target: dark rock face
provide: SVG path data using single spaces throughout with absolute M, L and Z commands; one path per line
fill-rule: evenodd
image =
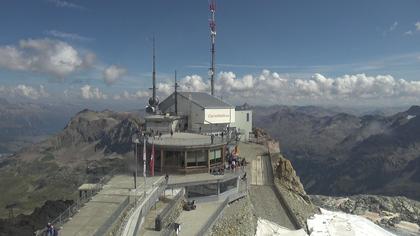
M 28 215 L 20 215 L 12 219 L 0 219 L 0 235 L 3 236 L 18 235 L 27 236 L 34 235 L 35 230 L 45 227 L 48 222 L 56 218 L 62 212 L 68 208 L 73 202 L 69 200 L 65 201 L 57 200 L 59 201 L 46 201 L 44 205 L 40 208 L 36 208 L 32 214 Z
M 0 187 L 3 191 L 0 197 L 0 217 L 7 217 L 7 211 L 4 207 L 14 201 L 21 202 L 14 212 L 29 214 L 36 207 L 42 205 L 47 199 L 67 199 L 71 198 L 79 185 L 88 182 L 96 182 L 102 177 L 113 171 L 117 172 L 128 171 L 129 165 L 131 154 L 131 137 L 143 124 L 137 113 L 120 113 L 108 111 L 99 112 L 88 110 L 83 110 L 74 116 L 60 133 L 42 142 L 20 151 L 16 155 L 0 159 Z
M 99 149 L 105 148 L 105 153 L 111 153 L 115 152 L 120 154 L 129 152 L 133 150 L 132 146 L 132 135 L 136 133 L 140 130 L 139 125 L 141 123 L 138 119 L 128 118 L 130 119 L 125 119 L 121 122 L 115 126 L 101 138 L 100 142 L 96 146 L 96 148 Z
M 358 116 L 340 113 L 332 113 L 324 116 L 326 110 L 320 109 L 318 116 L 313 107 L 310 112 L 297 109 L 286 109 L 278 110 L 271 114 L 262 116 L 255 116 L 255 126 L 262 128 L 281 143 L 282 151 L 292 162 L 305 187 L 306 191 L 312 194 L 337 195 L 350 195 L 364 193 L 391 195 L 401 195 L 420 200 L 420 115 L 420 106 L 413 106 L 409 110 L 390 116 L 372 115 Z

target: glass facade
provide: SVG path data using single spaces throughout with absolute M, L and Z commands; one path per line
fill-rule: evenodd
M 186 190 L 187 196 L 188 198 L 195 197 L 203 197 L 207 196 L 218 195 L 217 183 L 212 183 L 214 184 L 197 185 L 193 186 L 186 186 Z
M 232 189 L 235 189 L 237 186 L 237 178 L 233 178 L 235 179 L 228 180 L 224 182 L 221 182 L 220 185 L 220 193 L 223 193 Z
M 207 161 L 206 152 L 203 150 L 199 150 L 197 151 L 188 151 L 187 154 L 187 167 L 196 166 L 207 166 Z
M 210 162 L 211 166 L 213 164 L 217 164 L 222 162 L 222 160 L 221 149 L 213 149 L 215 150 L 210 150 L 209 155 Z

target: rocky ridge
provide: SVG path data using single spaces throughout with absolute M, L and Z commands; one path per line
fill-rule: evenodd
M 332 112 L 317 107 L 287 108 L 283 107 L 277 109 L 267 108 L 269 114 L 260 112 L 254 116 L 256 126 L 261 127 L 282 144 L 282 153 L 290 159 L 308 193 L 328 195 L 339 195 L 370 194 L 394 196 L 402 195 L 414 199 L 420 199 L 420 155 L 420 106 L 413 106 L 409 109 L 396 114 L 387 116 L 375 114 L 358 116 L 346 113 Z
M 0 199 L 1 217 L 7 216 L 6 205 L 16 203 L 16 212 L 28 214 L 36 207 L 40 207 L 46 200 L 65 199 L 72 198 L 79 185 L 86 182 L 94 182 L 113 170 L 127 170 L 128 163 L 132 158 L 131 151 L 133 150 L 131 140 L 132 131 L 137 127 L 141 127 L 143 123 L 136 113 L 119 113 L 105 110 L 101 112 L 84 110 L 74 116 L 63 130 L 45 141 L 24 149 L 15 155 L 0 160 L 0 189 L 4 190 Z M 114 148 L 119 145 L 119 149 Z

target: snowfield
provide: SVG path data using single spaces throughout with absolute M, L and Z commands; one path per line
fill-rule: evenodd
M 326 210 L 321 208 L 321 214 L 317 214 L 310 219 L 307 220 L 308 227 L 310 232 L 310 236 L 394 236 L 396 235 L 389 232 L 367 219 L 361 216 L 353 215 L 341 212 L 335 212 Z M 291 230 L 267 220 L 258 218 L 257 228 L 255 236 L 307 236 L 306 232 L 302 229 L 298 230 Z
M 373 235 L 378 236 L 393 236 L 395 235 L 389 232 L 372 222 L 360 216 L 348 214 L 341 212 L 334 212 L 326 210 L 321 208 L 321 214 L 317 214 L 312 218 L 307 220 L 308 227 L 311 234 L 311 236 L 323 236 L 327 235 L 334 236 L 369 236 Z

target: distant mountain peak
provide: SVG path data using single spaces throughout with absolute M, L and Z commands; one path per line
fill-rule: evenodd
M 414 105 L 412 106 L 405 112 L 409 115 L 415 116 L 420 115 L 420 106 Z

